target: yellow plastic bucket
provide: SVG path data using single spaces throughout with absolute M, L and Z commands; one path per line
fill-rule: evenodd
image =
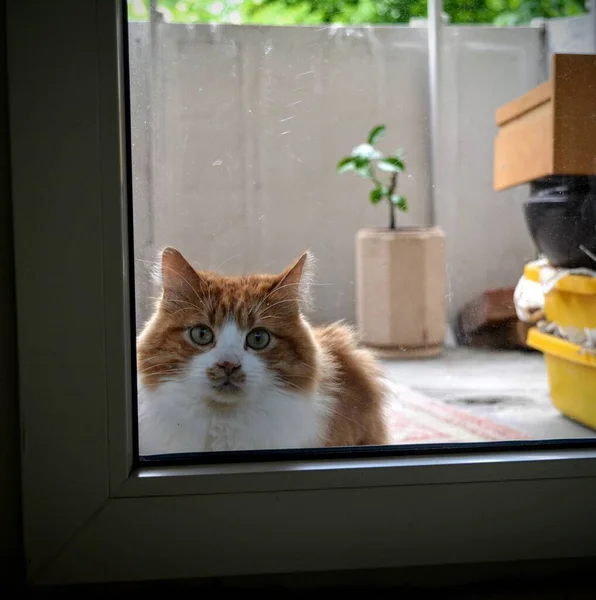
M 551 335 L 540 332 L 537 328 L 532 328 L 529 332 L 527 341 L 528 345 L 544 354 L 547 369 L 551 398 L 553 405 L 570 418 L 596 430 L 596 355 L 583 351 L 581 347 Z
M 596 277 L 577 275 L 566 275 L 557 282 L 552 290 L 545 294 L 545 316 L 548 321 L 554 322 L 563 327 L 576 327 L 582 329 L 587 328 L 591 329 L 596 328 Z M 525 265 L 524 274 L 527 280 L 540 283 L 540 266 L 533 263 Z

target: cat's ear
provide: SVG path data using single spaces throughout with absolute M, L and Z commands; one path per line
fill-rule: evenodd
M 294 299 L 302 309 L 306 309 L 310 307 L 311 301 L 310 287 L 314 277 L 315 260 L 311 252 L 305 252 L 302 256 L 280 274 L 280 278 L 276 285 L 276 292 L 284 296 L 288 299 Z
M 179 251 L 171 247 L 166 247 L 161 253 L 158 277 L 162 287 L 165 296 L 171 294 L 184 295 L 190 293 L 196 293 L 201 285 L 201 278 Z

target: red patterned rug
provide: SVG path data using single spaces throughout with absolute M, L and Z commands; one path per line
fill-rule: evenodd
M 465 410 L 452 407 L 438 400 L 432 399 L 407 387 L 391 383 L 390 385 L 394 392 L 389 415 L 389 421 L 392 433 L 392 445 L 415 444 L 482 442 L 531 439 L 520 431 L 473 414 Z

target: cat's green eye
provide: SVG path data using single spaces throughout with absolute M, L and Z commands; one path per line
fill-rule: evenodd
M 189 334 L 192 341 L 198 345 L 207 345 L 213 342 L 214 338 L 214 335 L 212 331 L 209 327 L 203 325 L 191 327 Z
M 271 340 L 271 335 L 267 330 L 260 328 L 251 331 L 247 334 L 246 341 L 246 345 L 251 348 L 255 350 L 261 350 L 268 346 Z

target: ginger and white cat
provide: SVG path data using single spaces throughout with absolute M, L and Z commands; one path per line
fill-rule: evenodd
M 213 273 L 195 271 L 177 250 L 166 247 L 161 256 L 162 295 L 151 318 L 139 336 L 137 346 L 139 389 L 139 442 L 141 455 L 228 450 L 274 449 L 331 446 L 380 445 L 388 442 L 384 413 L 385 389 L 378 366 L 368 352 L 358 347 L 351 330 L 340 323 L 321 328 L 309 326 L 301 310 L 308 298 L 308 272 L 312 259 L 308 253 L 279 275 L 258 275 L 227 277 Z

